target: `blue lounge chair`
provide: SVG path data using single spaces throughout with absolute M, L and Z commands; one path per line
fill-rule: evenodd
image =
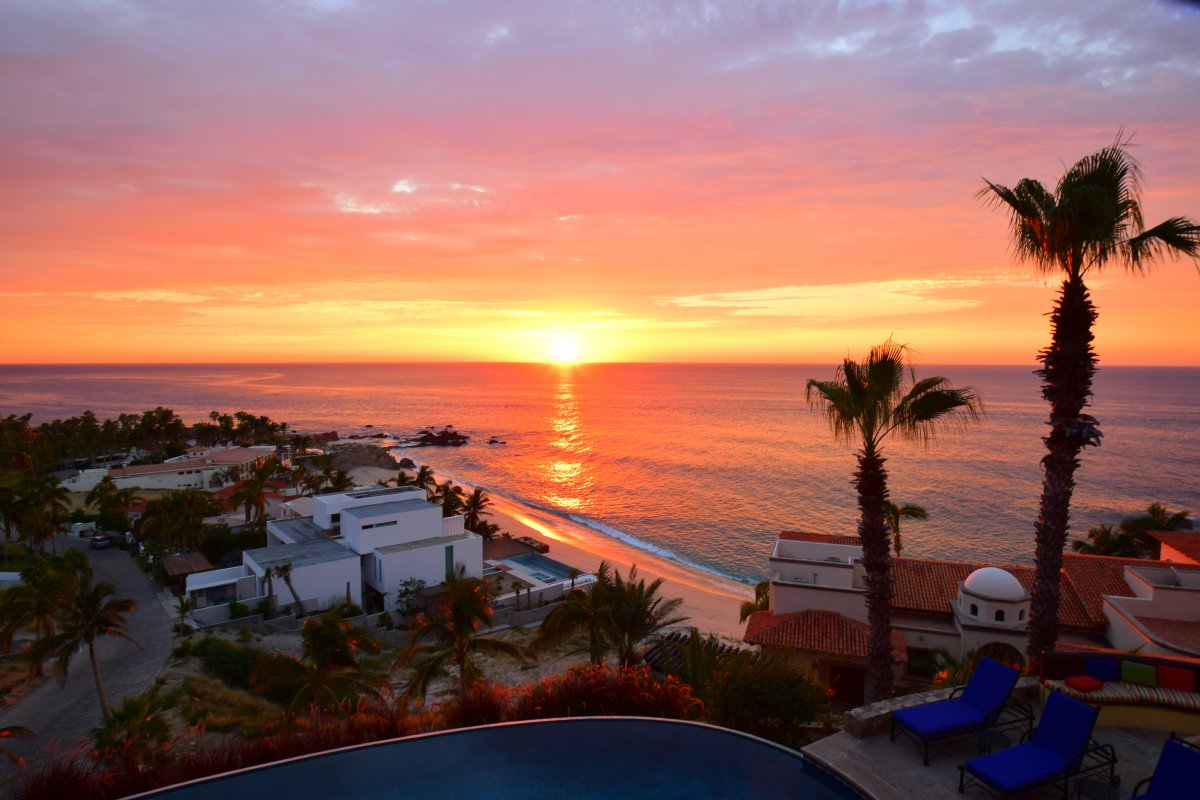
M 931 744 L 965 736 L 994 724 L 1004 708 L 1019 677 L 1018 671 L 985 657 L 980 659 L 965 688 L 957 687 L 947 699 L 895 711 L 892 715 L 890 737 L 893 742 L 900 732 L 913 738 L 921 749 L 924 765 L 929 766 Z
M 1200 749 L 1179 739 L 1171 738 L 1165 743 L 1152 776 L 1139 782 L 1133 789 L 1133 800 L 1170 800 L 1178 798 L 1194 797 L 1197 790 L 1196 784 L 1200 777 Z M 1145 793 L 1140 792 L 1145 787 Z
M 1080 769 L 1091 745 L 1091 736 L 1100 709 L 1052 691 L 1046 698 L 1042 716 L 1030 740 L 1010 748 L 973 759 L 960 766 L 959 792 L 963 794 L 968 786 L 978 785 L 1004 798 L 1061 782 L 1062 797 L 1067 799 L 1070 780 Z

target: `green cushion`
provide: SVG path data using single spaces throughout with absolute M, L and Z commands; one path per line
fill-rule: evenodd
M 1121 680 L 1124 682 L 1137 684 L 1149 687 L 1157 687 L 1157 672 L 1154 665 L 1125 660 L 1121 661 Z

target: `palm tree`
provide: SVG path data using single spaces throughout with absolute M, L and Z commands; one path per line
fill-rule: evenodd
M 1102 524 L 1088 530 L 1087 540 L 1076 539 L 1071 541 L 1072 549 L 1076 552 L 1091 555 L 1100 555 L 1127 558 L 1140 558 L 1142 551 L 1136 536 L 1133 532 L 1117 529 L 1107 524 Z
M 892 668 L 893 658 L 890 634 L 891 566 L 885 504 L 888 498 L 887 481 L 882 445 L 888 435 L 930 444 L 938 428 L 976 420 L 981 406 L 973 387 L 952 388 L 945 377 L 937 376 L 918 380 L 914 368 L 908 362 L 908 347 L 888 341 L 873 348 L 862 363 L 846 358 L 831 381 L 809 380 L 806 385 L 806 400 L 824 411 L 836 438 L 862 445 L 856 456 L 858 466 L 853 483 L 857 489 L 860 518 L 858 532 L 862 543 L 870 635 L 868 653 L 868 697 L 875 701 L 890 696 L 893 682 Z
M 156 536 L 168 545 L 184 550 L 195 550 L 203 540 L 205 533 L 204 519 L 220 513 L 220 506 L 214 496 L 201 489 L 191 488 L 167 492 L 163 497 L 148 502 L 141 520 L 142 531 Z
M 266 494 L 270 481 L 279 468 L 279 462 L 273 456 L 252 467 L 249 473 L 229 498 L 233 505 L 243 505 L 246 524 L 262 522 L 265 517 Z
M 9 556 L 8 546 L 13 530 L 17 526 L 22 510 L 21 497 L 14 488 L 0 483 L 0 524 L 3 528 L 4 536 L 4 563 L 7 568 Z
M 283 580 L 293 598 L 294 602 L 293 612 L 298 619 L 306 615 L 306 609 L 293 584 L 292 577 L 293 565 L 289 562 L 275 567 L 273 571 L 273 575 Z
M 187 596 L 182 595 L 176 598 L 176 602 L 175 609 L 179 616 L 179 631 L 181 635 L 184 633 L 187 615 L 195 608 L 195 601 Z
M 89 732 L 93 745 L 92 759 L 99 764 L 112 767 L 121 766 L 127 773 L 146 767 L 167 748 L 172 740 L 170 724 L 166 714 L 174 705 L 173 696 L 160 694 L 163 679 L 159 678 L 150 689 L 138 695 L 124 698 L 120 705 L 106 711 L 100 725 Z
M 745 601 L 741 604 L 739 612 L 739 623 L 745 623 L 752 614 L 761 611 L 769 610 L 770 606 L 770 581 L 761 581 L 755 585 L 755 597 L 753 601 Z
M 442 518 L 447 518 L 456 514 L 463 507 L 463 488 L 454 485 L 452 481 L 446 481 L 438 486 L 434 501 L 442 506 Z
M 348 491 L 354 488 L 355 484 L 353 479 L 345 469 L 332 469 L 324 478 L 328 486 L 331 491 L 340 492 Z
M 574 588 L 568 593 L 563 602 L 555 606 L 542 622 L 532 646 L 535 651 L 554 645 L 580 632 L 587 632 L 589 657 L 592 664 L 601 665 L 609 648 L 605 626 L 609 615 L 611 590 L 613 581 L 609 563 L 601 561 L 596 571 L 596 581 L 588 588 Z
M 475 531 L 482 521 L 482 516 L 490 516 L 491 512 L 486 509 L 494 505 L 484 489 L 476 487 L 470 495 L 463 499 L 461 508 L 464 516 L 464 525 L 468 530 Z
M 897 555 L 901 554 L 902 544 L 900 530 L 900 523 L 902 519 L 912 519 L 926 521 L 929 517 L 927 510 L 922 506 L 911 504 L 897 505 L 889 499 L 885 503 L 885 516 L 888 527 L 892 534 L 892 541 L 894 550 Z
M 102 712 L 107 713 L 109 709 L 94 645 L 97 637 L 108 636 L 124 638 L 141 648 L 128 632 L 125 617 L 136 610 L 132 600 L 115 597 L 117 588 L 107 581 L 93 582 L 89 572 L 78 572 L 73 594 L 60 619 L 59 632 L 38 641 L 30 650 L 30 656 L 34 661 L 48 657 L 54 657 L 54 671 L 60 682 L 65 683 L 71 660 L 80 649 L 86 647 Z
M 404 470 L 400 468 L 396 478 L 392 479 L 392 483 L 398 487 L 414 486 L 415 482 L 412 476 L 411 476 Z
M 1144 557 L 1157 557 L 1160 549 L 1159 542 L 1149 535 L 1149 531 L 1177 531 L 1192 530 L 1194 526 L 1188 511 L 1171 512 L 1162 504 L 1155 502 L 1148 506 L 1145 512 L 1140 516 L 1127 518 L 1120 523 L 1121 530 L 1132 535 Z
M 344 619 L 345 606 L 335 605 L 318 617 L 307 619 L 301 633 L 302 647 L 301 660 L 284 654 L 265 658 L 254 670 L 251 680 L 253 688 L 264 691 L 282 690 L 291 696 L 286 707 L 290 716 L 300 707 L 309 706 L 315 727 L 323 707 L 330 706 L 343 710 L 346 703 L 364 695 L 377 696 L 383 684 L 382 677 L 364 666 L 360 660 L 361 655 L 379 653 L 381 643 L 364 630 L 353 625 Z
M 29 542 L 32 550 L 42 552 L 47 541 L 51 543 L 52 555 L 56 555 L 55 537 L 61 526 L 69 520 L 69 495 L 67 489 L 54 477 L 35 479 L 21 488 L 21 514 L 19 525 L 22 538 Z
M 0 651 L 10 653 L 16 633 L 28 628 L 33 630 L 36 644 L 42 640 L 54 636 L 62 614 L 69 607 L 77 575 L 76 567 L 64 558 L 50 561 L 40 559 L 30 564 L 21 572 L 21 584 L 0 591 Z M 29 656 L 30 675 L 42 675 L 42 659 L 35 659 Z M 88 566 L 85 558 L 82 565 Z
M 446 676 L 452 668 L 457 672 L 458 693 L 460 698 L 482 673 L 471 656 L 481 653 L 507 655 L 524 661 L 525 649 L 511 642 L 479 635 L 479 630 L 491 626 L 493 618 L 492 608 L 481 579 L 467 577 L 463 565 L 457 565 L 453 574 L 448 575 L 442 585 L 448 596 L 445 602 L 431 614 L 419 618 L 412 634 L 411 645 L 396 658 L 395 666 L 413 666 L 416 672 L 406 686 L 406 694 L 423 701 L 430 683 L 436 678 Z
M 1092 329 L 1098 315 L 1083 279 L 1089 272 L 1098 273 L 1113 262 L 1139 274 L 1166 256 L 1196 256 L 1200 250 L 1200 228 L 1190 219 L 1175 216 L 1151 228 L 1145 228 L 1140 201 L 1141 173 L 1138 163 L 1128 152 L 1129 141 L 1121 131 L 1111 145 L 1078 161 L 1063 175 L 1052 193 L 1035 179 L 1022 179 L 1012 188 L 989 182 L 978 194 L 1009 213 L 1012 246 L 1018 259 L 1029 262 L 1045 274 L 1061 274 L 1063 281 L 1051 314 L 1051 344 L 1040 352 L 1043 399 L 1050 403 L 1049 434 L 1043 440 L 1048 451 L 1042 460 L 1043 488 L 1036 524 L 1036 577 L 1032 601 L 1028 650 L 1030 669 L 1037 672 L 1043 652 L 1053 649 L 1058 633 L 1062 555 L 1067 538 L 1074 477 L 1082 447 L 1099 445 L 1101 436 L 1097 419 L 1085 413 L 1096 367 Z
M 682 598 L 665 598 L 658 594 L 663 581 L 659 578 L 647 584 L 645 579 L 639 579 L 636 564 L 630 568 L 627 580 L 614 571 L 610 585 L 604 592 L 608 612 L 603 624 L 606 639 L 611 643 L 621 666 L 634 666 L 638 660 L 637 648 L 643 643 L 656 637 L 665 628 L 685 621 L 689 618 L 676 613 L 682 604 Z
M 430 466 L 424 465 L 420 465 L 413 479 L 413 485 L 421 488 L 425 490 L 427 495 L 427 499 L 432 501 L 438 487 L 434 472 Z

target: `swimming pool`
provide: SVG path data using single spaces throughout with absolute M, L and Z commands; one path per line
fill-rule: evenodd
M 691 800 L 856 800 L 863 796 L 795 752 L 751 736 L 704 724 L 644 718 L 596 717 L 523 722 L 456 730 L 373 744 L 290 760 L 149 793 L 140 797 L 176 800 L 253 800 L 284 795 L 290 800 L 311 800 L 334 797 L 345 800 L 397 800 L 401 798 L 448 797 L 517 800 L 547 796 L 576 800 L 685 798 Z
M 528 571 L 531 575 L 544 583 L 553 583 L 569 579 L 571 574 L 571 567 L 555 560 L 535 552 L 529 552 L 497 559 L 495 561 L 519 566 Z

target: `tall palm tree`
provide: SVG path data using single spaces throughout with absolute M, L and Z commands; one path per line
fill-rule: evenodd
M 494 505 L 484 489 L 476 487 L 471 494 L 465 497 L 462 502 L 462 509 L 465 527 L 469 530 L 474 531 L 482 521 L 482 517 L 491 515 L 487 509 Z
M 902 552 L 902 543 L 900 529 L 901 519 L 912 519 L 926 521 L 929 517 L 928 511 L 922 506 L 911 504 L 898 505 L 889 499 L 885 503 L 885 518 L 892 535 L 892 541 L 894 552 L 898 555 Z
M 129 633 L 125 617 L 136 610 L 132 600 L 116 597 L 116 586 L 106 581 L 93 582 L 89 571 L 85 573 L 78 573 L 73 595 L 69 599 L 70 604 L 60 618 L 59 632 L 38 641 L 30 650 L 31 658 L 35 660 L 50 657 L 54 658 L 54 671 L 60 682 L 65 682 L 71 660 L 79 650 L 86 647 L 102 713 L 109 711 L 98 660 L 95 653 L 95 640 L 101 636 L 121 637 L 142 648 Z
M 66 558 L 53 560 L 39 560 L 30 564 L 21 572 L 21 584 L 0 591 L 0 652 L 9 653 L 16 633 L 31 628 L 35 637 L 35 644 L 55 634 L 62 614 L 69 608 L 78 574 L 87 564 L 85 557 L 82 568 Z M 41 675 L 43 659 L 34 659 L 31 655 L 28 661 L 31 675 Z
M 627 580 L 617 570 L 613 574 L 611 584 L 605 592 L 608 612 L 603 624 L 606 639 L 610 642 L 621 666 L 633 666 L 638 662 L 638 646 L 656 637 L 665 628 L 685 621 L 689 618 L 676 613 L 682 604 L 682 598 L 666 598 L 658 594 L 663 581 L 660 577 L 648 584 L 638 576 L 636 564 L 630 568 Z
M 273 576 L 283 580 L 293 598 L 294 603 L 293 612 L 297 618 L 306 616 L 306 610 L 302 600 L 296 590 L 292 581 L 293 566 L 291 562 L 276 566 L 272 571 Z
M 3 529 L 4 539 L 4 554 L 3 561 L 6 568 L 9 560 L 8 545 L 14 529 L 17 525 L 22 511 L 21 498 L 16 489 L 0 483 L 0 525 Z
M 981 402 L 972 387 L 953 388 L 943 376 L 918 379 L 908 360 L 908 348 L 889 340 L 873 348 L 865 360 L 859 362 L 846 358 L 831 381 L 809 380 L 805 386 L 808 403 L 823 410 L 836 437 L 862 446 L 856 454 L 858 468 L 853 483 L 857 489 L 860 518 L 858 532 L 862 543 L 870 633 L 869 642 L 868 698 L 875 701 L 889 696 L 893 686 L 890 612 L 891 588 L 891 561 L 885 503 L 888 499 L 887 474 L 881 445 L 890 436 L 931 444 L 938 429 L 977 420 Z
M 1141 170 L 1128 151 L 1129 140 L 1120 132 L 1111 145 L 1078 161 L 1063 175 L 1052 193 L 1037 180 L 1024 178 L 1011 188 L 988 181 L 978 195 L 1009 213 L 1012 246 L 1018 260 L 1029 262 L 1046 275 L 1061 275 L 1063 281 L 1051 314 L 1051 343 L 1040 354 L 1043 398 L 1050 404 L 1049 433 L 1043 440 L 1048 451 L 1042 460 L 1043 487 L 1036 527 L 1036 580 L 1032 599 L 1028 653 L 1031 671 L 1040 667 L 1041 654 L 1053 648 L 1057 638 L 1062 555 L 1068 532 L 1070 506 L 1081 449 L 1100 444 L 1099 421 L 1085 412 L 1096 367 L 1092 329 L 1098 315 L 1083 278 L 1114 263 L 1138 274 L 1165 257 L 1200 254 L 1200 228 L 1190 219 L 1175 216 L 1154 227 L 1145 228 L 1141 205 Z
M 480 628 L 490 628 L 493 618 L 492 608 L 481 579 L 467 577 L 461 564 L 442 583 L 448 598 L 439 608 L 418 620 L 412 634 L 411 645 L 396 658 L 395 666 L 413 666 L 416 672 L 406 686 L 406 694 L 423 701 L 431 682 L 450 673 L 451 669 L 457 672 L 458 693 L 460 697 L 482 675 L 472 656 L 479 653 L 498 654 L 524 660 L 526 650 L 515 643 L 479 635 Z
M 442 518 L 448 518 L 458 513 L 463 508 L 463 489 L 448 480 L 438 486 L 434 501 L 442 506 Z
M 191 488 L 167 492 L 163 497 L 147 502 L 141 521 L 142 531 L 157 537 L 169 545 L 184 550 L 195 550 L 204 539 L 205 531 L 204 519 L 220 513 L 220 506 L 214 496 L 201 489 Z
M 266 494 L 271 480 L 280 467 L 279 462 L 272 456 L 251 468 L 248 474 L 229 498 L 232 504 L 244 506 L 245 524 L 261 522 L 265 519 Z
M 106 475 L 86 496 L 87 504 L 96 508 L 100 518 L 102 529 L 124 531 L 129 528 L 127 510 L 137 495 L 137 489 L 131 487 L 119 488 L 111 477 Z
M 1076 552 L 1091 555 L 1100 555 L 1127 558 L 1137 558 L 1141 556 L 1142 551 L 1135 533 L 1119 529 L 1107 524 L 1102 524 L 1088 530 L 1086 540 L 1076 539 L 1071 541 L 1072 549 Z
M 601 664 L 609 648 L 605 626 L 609 614 L 611 589 L 613 581 L 610 566 L 606 561 L 601 561 L 596 571 L 596 581 L 586 588 L 573 588 L 562 602 L 555 606 L 542 622 L 532 646 L 536 650 L 555 645 L 580 632 L 587 632 L 589 660 L 594 665 Z

